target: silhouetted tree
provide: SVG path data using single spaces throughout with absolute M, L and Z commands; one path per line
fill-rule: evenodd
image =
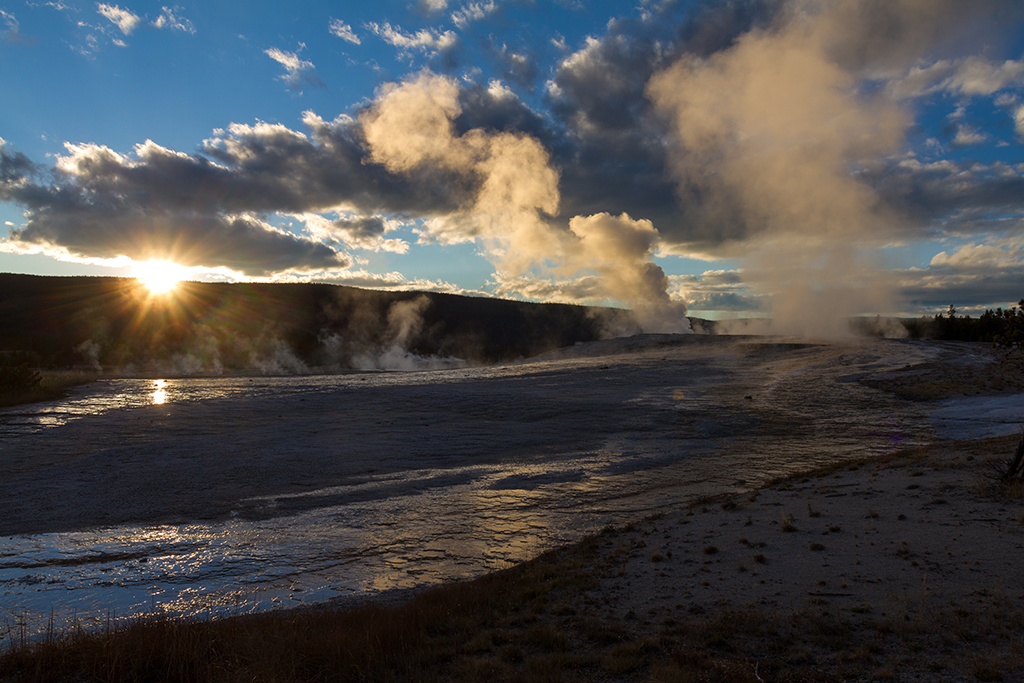
M 1009 356 L 1024 356 L 1024 299 L 1020 299 L 1018 306 L 1012 306 L 1005 311 L 997 309 L 995 316 L 1000 324 L 1001 328 L 994 341 L 1008 352 Z

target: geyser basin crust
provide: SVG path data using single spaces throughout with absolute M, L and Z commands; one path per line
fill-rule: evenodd
M 498 468 L 605 454 L 601 472 L 574 470 L 576 479 L 599 474 L 646 471 L 714 449 L 727 439 L 745 451 L 728 472 L 708 482 L 751 481 L 831 460 L 852 442 L 875 453 L 896 439 L 921 438 L 923 405 L 905 403 L 867 384 L 898 381 L 919 364 L 992 365 L 997 358 L 978 345 L 874 341 L 841 345 L 740 338 L 655 335 L 579 345 L 522 365 L 410 375 L 344 376 L 270 386 L 264 391 L 177 402 L 172 389 L 164 404 L 108 410 L 35 433 L 7 436 L 0 446 L 3 516 L 0 535 L 65 531 L 102 525 L 167 523 L 289 515 L 305 509 L 349 502 L 352 497 L 384 497 L 478 478 L 477 467 Z M 395 477 L 414 470 L 422 476 Z
M 999 357 L 988 345 L 875 340 L 837 344 L 771 339 L 660 335 L 579 345 L 540 360 L 491 368 L 274 379 L 166 381 L 160 404 L 146 404 L 153 381 L 118 380 L 95 387 L 64 404 L 34 409 L 57 427 L 34 425 L 24 410 L 10 413 L 1 447 L 0 532 L 12 559 L 2 575 L 14 610 L 24 598 L 45 617 L 55 596 L 89 595 L 90 605 L 124 599 L 146 611 L 156 599 L 168 612 L 191 614 L 217 606 L 267 607 L 280 600 L 315 601 L 339 595 L 406 587 L 471 576 L 524 559 L 603 527 L 628 521 L 702 495 L 750 490 L 767 479 L 852 457 L 885 456 L 906 445 L 935 439 L 935 425 L 927 418 L 940 404 L 902 398 L 887 387 L 910 388 L 931 381 L 924 369 L 961 368 L 978 379 L 999 374 Z M 954 385 L 943 385 L 939 397 L 950 398 Z M 973 384 L 960 384 L 959 393 L 973 393 Z M 67 416 L 73 402 L 80 417 Z

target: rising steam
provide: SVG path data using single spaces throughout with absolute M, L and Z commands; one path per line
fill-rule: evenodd
M 911 118 L 894 100 L 864 88 L 864 82 L 889 70 L 906 68 L 972 17 L 972 4 L 943 0 L 893 0 L 885 2 L 853 0 L 796 0 L 786 3 L 772 26 L 742 34 L 729 48 L 705 58 L 686 56 L 650 80 L 646 93 L 667 120 L 676 145 L 670 153 L 684 215 L 697 232 L 704 230 L 727 239 L 726 247 L 746 260 L 745 279 L 771 298 L 777 332 L 839 335 L 846 331 L 845 319 L 860 312 L 885 310 L 894 292 L 881 274 L 880 248 L 899 231 L 901 219 L 884 205 L 857 172 L 898 151 Z
M 434 355 L 425 357 L 408 350 L 412 341 L 422 330 L 424 324 L 423 313 L 432 304 L 425 295 L 412 300 L 394 302 L 389 308 L 387 314 L 387 326 L 379 346 L 366 349 L 352 356 L 351 367 L 361 370 L 429 370 L 465 366 L 465 361 L 461 359 Z
M 895 216 L 886 210 L 870 187 L 850 171 L 897 151 L 910 118 L 891 101 L 858 92 L 856 75 L 838 63 L 828 51 L 838 3 L 818 14 L 794 13 L 772 30 L 753 31 L 740 37 L 732 47 L 703 60 L 687 56 L 650 80 L 647 92 L 654 104 L 668 119 L 677 144 L 671 156 L 684 210 L 691 221 L 704 226 L 729 226 L 736 241 L 743 240 L 748 276 L 754 286 L 771 295 L 776 331 L 803 334 L 843 334 L 847 317 L 876 307 L 890 298 L 884 282 L 872 273 L 869 264 Z
M 558 172 L 552 165 L 549 154 L 540 142 L 527 134 L 473 129 L 459 135 L 453 122 L 461 112 L 458 87 L 453 79 L 425 72 L 410 81 L 388 86 L 360 121 L 373 161 L 398 174 L 434 173 L 452 183 L 472 187 L 472 199 L 453 214 L 427 222 L 432 236 L 443 241 L 479 240 L 504 279 L 522 278 L 537 270 L 564 279 L 584 272 L 597 274 L 595 298 L 613 299 L 631 306 L 645 331 L 689 331 L 684 303 L 670 300 L 667 292 L 668 280 L 661 268 L 649 260 L 660 238 L 651 221 L 637 221 L 624 214 L 616 218 L 605 213 L 571 218 L 568 231 L 553 224 L 559 207 Z

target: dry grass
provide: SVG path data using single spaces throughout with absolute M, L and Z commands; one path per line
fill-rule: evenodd
M 0 680 L 21 681 L 410 681 L 414 680 L 497 681 L 523 677 L 540 659 L 555 664 L 554 670 L 600 669 L 602 662 L 570 654 L 566 633 L 537 616 L 545 613 L 557 592 L 581 592 L 591 584 L 581 560 L 588 556 L 586 541 L 573 557 L 551 554 L 507 571 L 473 581 L 435 587 L 397 606 L 373 605 L 344 609 L 322 608 L 273 612 L 208 621 L 149 619 L 96 632 L 71 632 L 37 644 L 11 643 L 0 660 Z

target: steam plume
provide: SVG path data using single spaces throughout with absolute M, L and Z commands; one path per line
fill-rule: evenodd
M 660 238 L 651 221 L 635 221 L 625 214 L 616 218 L 605 213 L 571 218 L 568 231 L 553 224 L 560 200 L 558 188 L 559 174 L 542 144 L 528 134 L 478 129 L 459 134 L 453 123 L 461 112 L 458 86 L 452 79 L 425 72 L 414 79 L 387 87 L 360 121 L 371 152 L 371 160 L 398 174 L 435 174 L 463 187 L 472 187 L 472 199 L 453 214 L 428 222 L 432 236 L 443 241 L 480 240 L 503 278 L 518 278 L 538 269 L 565 278 L 585 271 L 598 274 L 597 296 L 616 300 L 632 306 L 645 330 L 688 331 L 684 303 L 670 301 L 667 291 L 668 281 L 661 268 L 649 261 Z
M 667 121 L 675 143 L 670 159 L 685 217 L 694 228 L 731 240 L 734 253 L 741 241 L 747 256 L 747 277 L 761 290 L 771 294 L 778 331 L 817 334 L 841 333 L 847 316 L 884 306 L 892 296 L 883 278 L 875 277 L 880 248 L 902 221 L 857 174 L 898 150 L 911 117 L 893 101 L 863 88 L 864 79 L 889 69 L 903 68 L 944 39 L 972 15 L 968 4 L 945 0 L 836 0 L 796 0 L 786 3 L 770 27 L 752 30 L 738 38 L 729 48 L 705 58 L 685 56 L 650 80 L 646 93 Z

